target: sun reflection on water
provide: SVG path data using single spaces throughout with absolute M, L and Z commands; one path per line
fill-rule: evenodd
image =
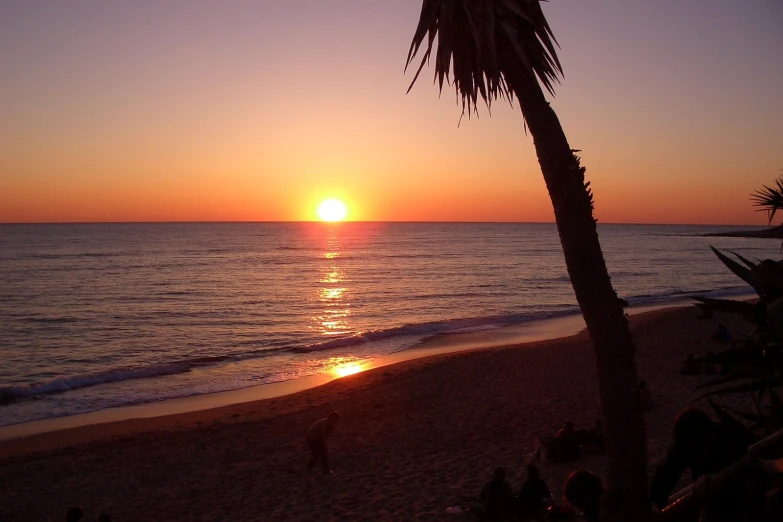
M 342 281 L 343 277 L 342 272 L 339 267 L 332 267 L 325 276 L 321 280 L 322 283 L 337 283 Z
M 322 274 L 318 281 L 320 286 L 315 298 L 319 305 L 320 312 L 312 317 L 315 330 L 322 335 L 331 336 L 349 335 L 352 331 L 349 321 L 351 314 L 351 309 L 347 300 L 349 288 L 346 284 L 347 279 L 343 270 L 339 263 L 340 251 L 338 229 L 330 229 L 326 238 L 325 251 L 321 258 L 329 263 L 324 264 Z
M 328 359 L 325 366 L 328 372 L 339 378 L 362 372 L 370 367 L 367 361 L 363 362 L 354 356 L 335 356 Z
M 359 365 L 349 365 L 347 366 L 338 367 L 334 369 L 335 374 L 339 377 L 343 377 L 359 373 L 364 369 Z

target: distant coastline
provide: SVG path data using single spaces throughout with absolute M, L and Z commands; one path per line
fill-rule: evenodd
M 708 233 L 704 234 L 704 236 L 715 237 L 713 236 L 726 237 L 737 237 L 760 238 L 768 238 L 783 239 L 783 227 L 779 226 L 758 230 L 751 230 Z

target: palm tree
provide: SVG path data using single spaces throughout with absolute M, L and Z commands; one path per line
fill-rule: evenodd
M 435 75 L 441 91 L 445 82 L 452 82 L 462 102 L 462 113 L 475 111 L 479 96 L 488 107 L 497 99 L 518 100 L 526 126 L 532 135 L 540 166 L 551 198 L 568 272 L 594 347 L 609 466 L 609 514 L 612 520 L 646 520 L 651 516 L 647 491 L 647 463 L 645 426 L 636 391 L 638 381 L 632 341 L 622 301 L 613 289 L 600 246 L 593 211 L 592 193 L 584 179 L 585 169 L 567 141 L 557 116 L 545 98 L 542 85 L 552 94 L 562 72 L 555 48 L 556 41 L 537 0 L 423 0 L 421 15 L 408 56 L 408 66 L 427 40 L 427 44 L 411 87 L 432 55 L 436 38 Z
M 768 221 L 771 224 L 777 210 L 783 209 L 783 173 L 776 181 L 773 187 L 762 185 L 763 188 L 758 190 L 751 194 L 751 198 L 754 206 L 760 207 L 759 211 L 766 211 L 768 214 Z

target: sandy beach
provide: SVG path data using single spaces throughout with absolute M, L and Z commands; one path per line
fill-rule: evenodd
M 106 511 L 114 521 L 149 520 L 279 520 L 284 521 L 363 520 L 465 520 L 446 513 L 446 508 L 457 504 L 459 494 L 476 494 L 495 466 L 504 465 L 515 491 L 522 485 L 524 466 L 539 437 L 554 433 L 566 419 L 586 428 L 599 416 L 594 362 L 586 333 L 574 336 L 519 345 L 443 354 L 399 363 L 348 376 L 292 395 L 194 412 L 81 427 L 0 442 L 0 519 L 4 521 L 63 520 L 69 505 L 82 506 L 89 521 Z M 710 377 L 679 375 L 680 361 L 689 353 L 701 354 L 722 348 L 708 338 L 720 321 L 739 332 L 749 329 L 745 322 L 718 314 L 711 320 L 696 320 L 698 311 L 691 306 L 644 313 L 631 317 L 640 375 L 647 381 L 657 407 L 646 414 L 651 462 L 666 454 L 673 415 L 690 404 L 704 405 L 694 387 Z M 343 415 L 330 441 L 333 477 L 305 471 L 308 454 L 303 436 L 308 426 L 335 408 Z M 556 496 L 570 471 L 585 468 L 601 474 L 605 472 L 605 456 L 591 454 L 572 464 L 540 463 L 541 473 Z M 732 397 L 731 402 L 744 402 L 744 397 Z

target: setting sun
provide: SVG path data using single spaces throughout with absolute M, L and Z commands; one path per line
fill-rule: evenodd
M 337 199 L 332 198 L 322 201 L 317 210 L 318 215 L 322 221 L 336 222 L 344 220 L 347 214 L 347 209 L 344 203 Z

